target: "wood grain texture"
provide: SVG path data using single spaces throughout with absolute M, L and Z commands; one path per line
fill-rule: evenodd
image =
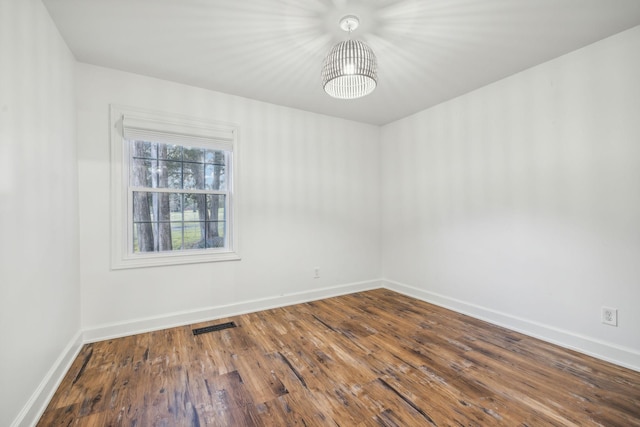
M 54 395 L 38 426 L 572 426 L 640 426 L 640 373 L 611 364 L 387 290 L 374 290 L 318 301 L 85 345 Z M 192 328 L 233 321 L 239 327 L 193 336 Z

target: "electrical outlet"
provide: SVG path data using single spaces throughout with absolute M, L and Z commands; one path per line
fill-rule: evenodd
M 320 269 L 319 267 L 315 267 L 314 270 L 314 279 L 320 278 Z
M 602 307 L 602 323 L 605 324 L 613 326 L 617 326 L 617 309 L 613 308 L 606 307 Z

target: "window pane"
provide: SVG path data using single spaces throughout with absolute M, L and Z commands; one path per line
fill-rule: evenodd
M 171 221 L 182 221 L 183 194 L 177 193 L 170 193 L 169 197 L 170 205 L 171 216 Z
M 152 193 L 153 195 L 152 199 L 154 206 L 153 211 L 157 213 L 157 217 L 159 221 L 164 221 L 169 222 L 171 219 L 170 193 Z
M 153 228 L 152 223 L 148 222 L 146 223 L 133 223 L 134 238 L 133 247 L 134 252 L 154 252 L 153 235 Z
M 155 143 L 143 141 L 134 141 L 132 147 L 133 157 L 138 158 L 145 158 L 149 159 L 153 158 L 152 154 L 152 150 L 155 149 Z
M 220 165 L 206 164 L 205 167 L 205 188 L 213 190 L 226 190 L 225 169 L 225 165 Z
M 159 157 L 162 159 L 182 161 L 182 153 L 183 147 L 178 145 L 171 145 L 159 144 L 160 146 L 164 146 L 165 150 L 159 150 L 163 153 L 163 157 Z
M 152 184 L 152 175 L 154 171 L 154 161 L 147 159 L 134 159 L 132 162 L 130 172 L 130 181 L 132 186 L 146 187 L 150 187 Z
M 225 247 L 226 243 L 225 239 L 226 233 L 226 216 L 225 195 L 207 195 L 207 208 L 206 241 L 206 248 L 212 248 Z
M 183 223 L 184 217 L 185 195 L 180 193 L 172 193 L 170 197 L 171 211 L 171 226 L 173 246 L 174 250 L 178 250 L 183 249 Z
M 204 163 L 184 163 L 184 172 L 183 189 L 204 189 Z
M 204 221 L 206 214 L 206 199 L 207 195 L 201 194 L 193 194 L 187 193 L 183 195 L 184 197 L 184 209 L 183 213 L 184 217 L 184 221 Z
M 133 192 L 133 218 L 134 222 L 149 222 L 153 221 L 154 216 L 152 198 L 150 193 L 142 192 Z
M 184 220 L 192 220 L 196 213 L 197 207 L 195 198 L 193 194 L 183 194 L 183 213 L 185 217 Z
M 187 162 L 202 163 L 204 162 L 204 149 L 196 148 L 184 147 L 183 155 L 184 155 L 183 161 Z
M 206 199 L 207 195 L 203 194 L 186 194 L 185 197 L 189 197 L 193 204 L 192 210 L 189 214 L 185 213 L 185 220 L 198 221 L 204 221 L 206 218 Z
M 210 221 L 206 223 L 206 243 L 205 241 L 206 248 L 216 248 L 225 247 L 226 223 L 225 221 Z
M 176 222 L 171 222 L 171 226 L 172 246 L 175 250 L 180 250 L 184 249 L 183 246 L 183 222 L 178 221 Z
M 182 189 L 182 162 L 159 160 L 159 168 L 161 172 L 161 178 L 159 179 L 160 183 L 159 188 L 169 188 Z
M 209 221 L 218 221 L 226 219 L 225 206 L 225 195 L 207 195 L 207 215 L 205 219 Z
M 184 222 L 183 230 L 184 236 L 184 249 L 191 249 L 204 248 L 204 241 L 203 237 L 204 233 L 204 222 Z
M 226 161 L 225 157 L 226 157 L 224 151 L 211 150 L 206 150 L 205 153 L 205 162 L 209 164 L 225 165 Z

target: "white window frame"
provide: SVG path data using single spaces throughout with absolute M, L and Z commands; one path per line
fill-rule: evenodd
M 209 121 L 173 114 L 116 105 L 110 105 L 111 214 L 111 269 L 122 269 L 195 263 L 239 260 L 237 224 L 237 205 L 236 201 L 238 160 L 237 150 L 238 136 L 238 127 L 231 124 Z M 228 151 L 231 161 L 227 172 L 231 178 L 228 184 L 228 201 L 226 247 L 219 248 L 179 250 L 175 251 L 134 253 L 132 247 L 133 220 L 129 187 L 129 140 L 136 138 L 156 142 L 189 146 L 201 146 Z

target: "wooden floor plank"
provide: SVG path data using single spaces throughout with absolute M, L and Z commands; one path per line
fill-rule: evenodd
M 640 426 L 640 373 L 617 366 L 396 293 L 381 289 L 89 344 L 82 348 L 39 421 L 38 426 L 435 426 Z M 232 322 L 236 327 L 195 335 L 191 329 Z

